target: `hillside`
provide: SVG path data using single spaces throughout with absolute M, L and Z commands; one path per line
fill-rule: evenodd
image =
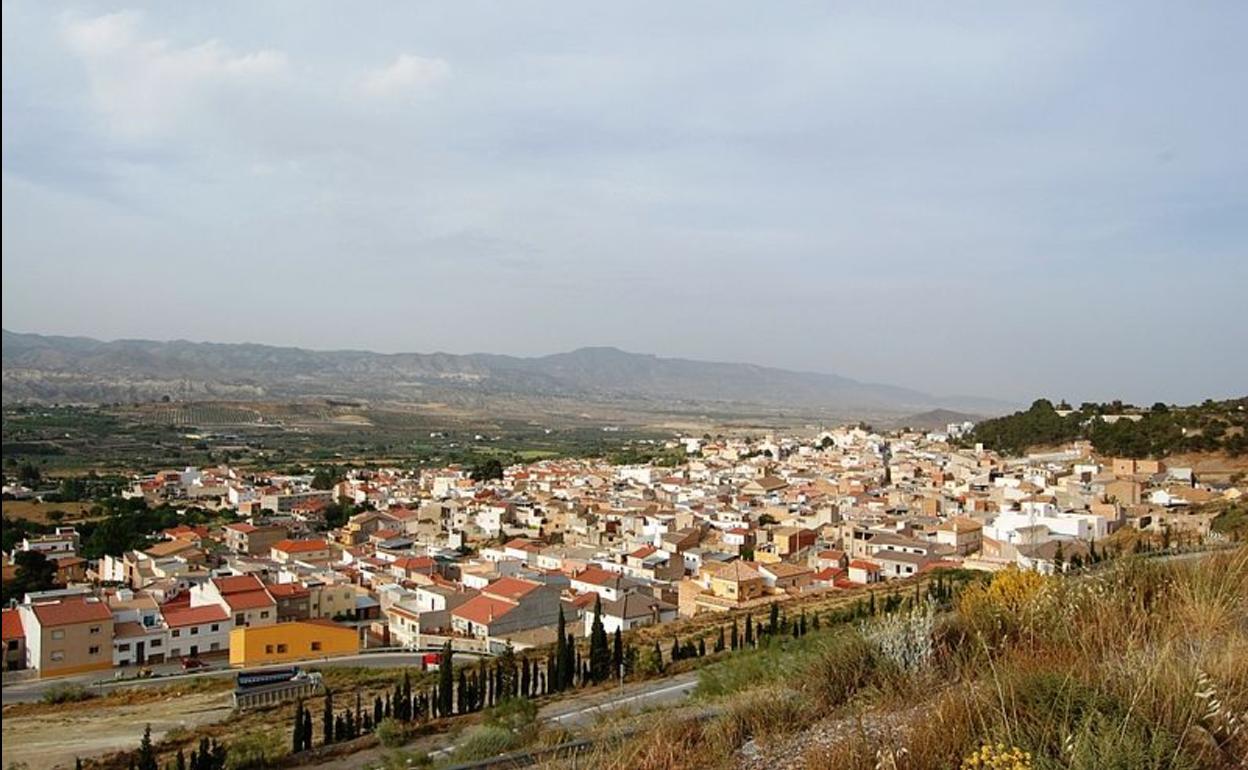
M 1248 453 L 1248 438 L 1244 435 L 1248 422 L 1248 397 L 1224 401 L 1211 401 L 1185 407 L 1160 404 L 1144 409 L 1122 404 L 1084 404 L 1078 409 L 1059 409 L 1046 399 L 1038 400 L 1027 410 L 978 423 L 967 442 L 982 442 L 986 447 L 1013 455 L 1024 454 L 1030 447 L 1049 446 L 1079 439 L 1089 439 L 1100 454 L 1138 458 L 1163 457 L 1179 453 L 1224 453 L 1234 458 Z
M 580 399 L 596 402 L 651 402 L 664 405 L 768 405 L 815 410 L 870 410 L 901 413 L 937 408 L 967 409 L 997 414 L 1010 406 L 1002 402 L 968 397 L 943 398 L 899 386 L 862 382 L 839 375 L 790 371 L 747 364 L 708 362 L 631 353 L 612 348 L 589 348 L 534 358 L 486 354 L 382 354 L 364 351 L 322 351 L 251 344 L 223 344 L 176 341 L 123 340 L 111 341 L 14 333 L 3 331 L 3 372 L 4 402 L 95 403 L 171 400 L 279 400 L 334 396 L 379 400 L 460 402 L 485 396 L 512 396 Z
M 698 710 L 658 712 L 619 745 L 607 743 L 580 765 L 613 770 L 731 768 L 738 770 L 1098 770 L 1241 768 L 1248 751 L 1248 689 L 1242 660 L 1248 649 L 1248 617 L 1242 597 L 1248 589 L 1248 551 L 1243 549 L 1174 558 L 1125 558 L 1060 577 L 1010 569 L 957 586 L 952 595 L 930 594 L 917 604 L 903 591 L 888 609 L 807 634 L 779 634 L 753 649 L 729 655 L 699 670 Z

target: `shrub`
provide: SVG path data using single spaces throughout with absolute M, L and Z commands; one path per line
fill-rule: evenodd
M 454 759 L 458 762 L 466 762 L 491 758 L 515 748 L 520 744 L 517 737 L 510 729 L 489 725 L 479 725 L 471 728 L 465 732 L 454 752 Z
M 531 699 L 517 697 L 508 697 L 486 710 L 484 716 L 484 721 L 486 725 L 503 728 L 518 733 L 523 731 L 532 726 L 536 721 L 537 715 L 537 706 Z
M 385 718 L 379 724 L 376 729 L 376 733 L 379 741 L 383 747 L 390 748 L 395 748 L 404 744 L 407 740 L 407 732 L 403 725 L 398 721 L 392 718 Z
M 990 745 L 985 744 L 976 751 L 967 756 L 962 763 L 962 770 L 1029 770 L 1033 767 L 1031 754 L 1016 747 L 1007 747 L 1003 744 Z
M 289 752 L 288 742 L 275 731 L 248 733 L 229 743 L 226 759 L 226 770 L 257 770 L 270 767 L 278 760 Z
M 85 687 L 78 684 L 58 684 L 46 690 L 42 696 L 42 702 L 46 704 L 61 704 L 85 701 L 97 696 L 91 692 Z
M 926 668 L 932 659 L 934 651 L 933 633 L 936 616 L 934 603 L 928 601 L 906 613 L 898 612 L 860 625 L 863 637 L 872 645 L 879 656 L 901 671 L 914 672 Z

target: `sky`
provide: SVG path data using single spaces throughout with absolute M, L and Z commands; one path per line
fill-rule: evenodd
M 1248 2 L 792 2 L 526 2 L 106 4 L 3 0 L 3 325 L 7 330 L 97 337 L 246 341 L 327 349 L 539 355 L 599 344 L 667 356 L 746 362 L 1021 402 L 1037 397 L 1186 402 L 1248 393 L 1248 45 Z

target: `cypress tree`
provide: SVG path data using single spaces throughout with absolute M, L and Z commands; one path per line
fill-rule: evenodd
M 313 743 L 312 735 L 313 731 L 313 722 L 310 710 L 305 706 L 302 711 L 303 733 L 303 750 L 311 750 Z
M 718 653 L 724 651 L 725 647 L 725 635 L 723 626 L 719 626 L 718 633 L 714 648 L 714 652 Z
M 158 764 L 153 744 L 151 738 L 151 729 L 149 723 L 145 728 L 141 742 L 137 762 L 138 770 L 159 770 Z
M 464 714 L 468 712 L 468 703 L 466 699 L 468 694 L 466 674 L 462 667 L 458 673 L 458 682 L 456 696 L 456 705 L 457 713 Z
M 705 642 L 704 638 L 699 638 L 698 643 L 698 657 L 705 657 L 706 653 L 706 649 Z
M 453 704 L 454 673 L 453 668 L 453 655 L 451 643 L 449 639 L 445 642 L 439 664 L 439 692 L 441 700 L 439 704 L 439 712 L 444 716 L 450 716 Z
M 665 670 L 661 648 L 657 640 L 654 643 L 654 654 L 657 668 L 660 673 Z
M 612 659 L 612 676 L 620 676 L 623 670 L 624 654 L 622 635 L 621 627 L 617 627 L 613 636 Z
M 730 642 L 730 647 L 732 651 L 736 651 L 739 646 L 739 639 L 738 628 L 736 620 L 734 619 L 731 627 Z
M 820 629 L 820 618 L 819 613 L 815 612 L 812 616 L 811 624 L 812 628 L 816 631 Z
M 375 725 L 380 723 L 385 716 L 382 698 L 379 695 L 375 697 L 373 707 L 373 722 Z
M 175 759 L 175 766 L 176 770 L 187 770 L 187 761 L 185 753 L 183 749 L 179 748 L 178 752 Z M 76 759 L 75 770 L 82 770 L 82 766 L 81 759 Z
M 769 635 L 773 635 L 779 630 L 779 608 L 777 603 L 773 601 L 770 605 L 768 627 L 767 631 Z
M 557 636 L 553 675 L 553 680 L 556 690 L 565 689 L 566 673 L 564 669 L 567 658 L 566 624 L 564 612 L 561 603 L 559 611 L 557 626 Z
M 602 619 L 602 609 L 601 596 L 596 594 L 594 609 L 594 617 L 591 628 L 589 664 L 592 682 L 601 682 L 609 676 L 611 654 L 606 631 Z
M 329 745 L 334 742 L 335 726 L 332 690 L 326 689 L 322 718 L 323 726 L 323 745 Z
M 531 697 L 531 689 L 530 666 L 529 662 L 527 658 L 521 658 L 520 693 L 522 697 L 527 698 Z
M 296 703 L 294 714 L 294 726 L 292 738 L 292 753 L 299 753 L 302 749 L 304 744 L 303 725 L 303 702 L 300 698 Z
M 560 664 L 560 671 L 563 689 L 571 688 L 574 685 L 579 666 L 578 658 L 580 653 L 576 650 L 575 641 L 570 633 L 566 637 L 564 651 L 564 657 Z
M 746 647 L 752 646 L 754 641 L 754 634 L 752 620 L 752 615 L 747 615 L 744 634 L 744 643 Z

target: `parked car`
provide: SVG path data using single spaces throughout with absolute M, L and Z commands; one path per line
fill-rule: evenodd
M 208 666 L 201 659 L 190 657 L 192 658 L 182 658 L 181 663 L 182 668 L 187 671 L 202 668 Z

